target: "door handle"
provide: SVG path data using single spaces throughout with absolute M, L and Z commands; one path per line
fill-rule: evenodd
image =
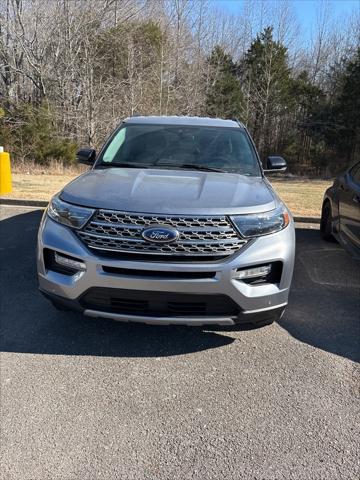
M 360 204 L 360 195 L 357 195 L 355 194 L 352 199 L 354 203 L 356 203 Z

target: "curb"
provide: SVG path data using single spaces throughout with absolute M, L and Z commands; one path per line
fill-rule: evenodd
M 48 203 L 50 203 L 46 201 L 34 200 L 0 198 L 0 205 L 9 206 L 41 207 L 43 208 L 47 207 Z M 320 224 L 320 217 L 302 216 L 294 216 L 294 221 L 298 223 L 307 223 Z
M 307 223 L 320 224 L 321 219 L 319 218 L 321 217 L 315 217 L 305 216 L 307 217 L 294 216 L 294 221 L 298 223 Z
M 38 207 L 47 207 L 47 206 L 49 202 L 45 201 L 35 200 L 28 200 L 16 199 L 0 198 L 0 205 L 9 206 L 25 206 L 29 207 L 33 206 Z

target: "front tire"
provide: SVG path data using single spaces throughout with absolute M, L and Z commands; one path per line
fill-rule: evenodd
M 331 206 L 329 201 L 326 201 L 323 205 L 320 226 L 320 235 L 323 240 L 328 241 L 334 241 L 333 233 L 332 228 L 332 211 Z

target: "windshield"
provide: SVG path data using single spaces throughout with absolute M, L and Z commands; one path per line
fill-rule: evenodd
M 192 169 L 227 172 L 245 175 L 261 175 L 260 168 L 252 146 L 246 134 L 239 128 L 178 126 L 172 125 L 146 125 L 134 124 L 122 127 L 114 135 L 110 142 L 100 156 L 95 168 L 107 166 L 111 167 L 122 166 L 138 168 L 149 168 L 154 167 L 176 169 Z

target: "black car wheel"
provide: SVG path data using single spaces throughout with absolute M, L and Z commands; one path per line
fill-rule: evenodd
M 331 206 L 329 201 L 326 201 L 323 206 L 322 211 L 321 221 L 320 224 L 320 234 L 322 238 L 323 239 L 327 241 L 334 241 L 334 238 L 332 232 L 332 211 Z

